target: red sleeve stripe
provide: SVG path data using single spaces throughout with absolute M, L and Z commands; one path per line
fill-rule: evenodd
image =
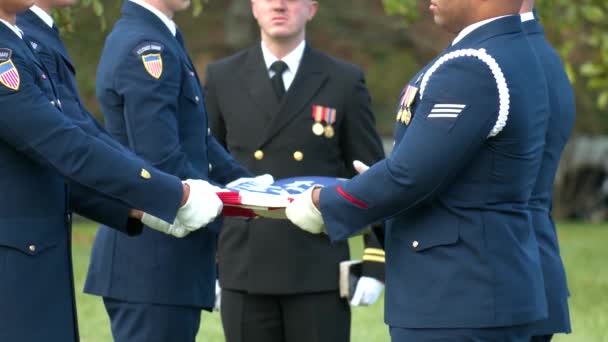
M 344 198 L 350 202 L 363 209 L 367 209 L 368 207 L 369 206 L 365 203 L 353 197 L 349 194 L 344 191 L 340 186 L 337 186 L 336 189 L 339 194 Z

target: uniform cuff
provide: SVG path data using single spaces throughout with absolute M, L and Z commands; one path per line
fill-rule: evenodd
M 378 280 L 384 282 L 385 276 L 385 254 L 384 250 L 375 248 L 365 248 L 363 257 L 362 276 L 365 276 L 377 279 Z

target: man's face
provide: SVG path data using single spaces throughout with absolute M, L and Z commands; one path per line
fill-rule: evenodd
M 316 13 L 318 6 L 317 1 L 305 0 L 251 0 L 253 14 L 257 21 L 264 35 L 270 37 L 268 38 L 281 40 L 296 37 L 304 33 L 306 23 L 313 18 Z
M 458 33 L 464 28 L 469 25 L 471 16 L 475 5 L 475 0 L 430 0 L 430 9 L 433 14 L 435 23 L 451 33 Z

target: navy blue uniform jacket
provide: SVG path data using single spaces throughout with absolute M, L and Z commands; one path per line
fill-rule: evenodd
M 204 103 L 204 94 L 196 71 L 183 47 L 159 18 L 150 11 L 130 1 L 126 1 L 119 19 L 107 39 L 98 68 L 96 89 L 108 132 L 120 142 L 153 165 L 182 179 L 194 178 L 211 180 L 221 184 L 248 174 L 209 133 Z M 206 308 L 213 307 L 216 272 L 215 262 L 218 222 L 179 240 L 146 228 L 136 239 L 104 227 L 100 229 L 95 240 L 85 288 L 86 292 L 129 302 L 192 306 Z
M 75 77 L 75 69 L 70 56 L 62 41 L 58 31 L 50 27 L 32 11 L 28 10 L 17 17 L 17 26 L 25 32 L 25 38 L 40 61 L 46 69 L 54 83 L 63 113 L 76 125 L 88 134 L 95 137 L 128 156 L 134 157 L 133 153 L 112 138 L 90 113 L 82 105 Z M 70 183 L 69 188 L 69 210 L 122 231 L 130 235 L 136 235 L 141 233 L 143 227 L 140 221 L 128 218 L 128 212 L 130 208 L 122 203 L 95 192 L 76 183 Z
M 0 62 L 2 81 L 0 87 L 0 174 L 0 315 L 0 341 L 77 341 L 74 295 L 69 250 L 69 217 L 65 179 L 122 202 L 129 207 L 142 209 L 168 221 L 174 220 L 182 195 L 180 179 L 149 168 L 141 160 L 129 159 L 98 139 L 88 135 L 61 112 L 57 104 L 57 93 L 46 69 L 38 60 L 29 46 L 5 25 L 0 24 Z
M 329 236 L 335 240 L 344 239 L 371 223 L 387 218 L 385 320 L 389 326 L 408 328 L 475 328 L 509 326 L 527 323 L 547 317 L 547 310 L 537 244 L 528 207 L 528 203 L 540 166 L 548 118 L 547 86 L 540 66 L 522 30 L 519 16 L 508 16 L 483 25 L 444 52 L 421 73 L 418 89 L 412 103 L 405 101 L 412 113 L 401 115 L 396 132 L 396 146 L 391 156 L 341 186 L 325 188 L 320 193 L 321 210 Z
M 531 20 L 523 23 L 523 27 L 534 50 L 542 62 L 548 86 L 549 94 L 550 113 L 545 145 L 540 171 L 530 199 L 530 205 L 533 223 L 538 241 L 549 312 L 549 318 L 534 324 L 534 335 L 545 335 L 571 331 L 567 299 L 569 295 L 564 267 L 560 254 L 556 230 L 551 215 L 553 192 L 553 185 L 561 154 L 573 128 L 575 115 L 575 102 L 574 93 L 563 65 L 558 55 L 545 38 L 543 28 L 537 20 Z

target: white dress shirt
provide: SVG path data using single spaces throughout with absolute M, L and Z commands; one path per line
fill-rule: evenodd
M 535 20 L 534 13 L 532 12 L 526 12 L 521 14 L 520 13 L 521 21 L 523 22 Z
M 52 17 L 38 6 L 35 5 L 29 8 L 33 12 L 50 27 L 52 28 L 54 24 L 54 21 Z
M 294 79 L 301 62 L 303 55 L 305 47 L 305 41 L 303 40 L 299 45 L 281 60 L 287 64 L 288 68 L 283 74 L 283 80 L 285 87 L 286 92 L 292 83 Z M 261 44 L 263 56 L 270 78 L 274 77 L 274 71 L 270 71 L 270 66 L 275 62 L 279 60 L 266 46 L 262 40 Z

